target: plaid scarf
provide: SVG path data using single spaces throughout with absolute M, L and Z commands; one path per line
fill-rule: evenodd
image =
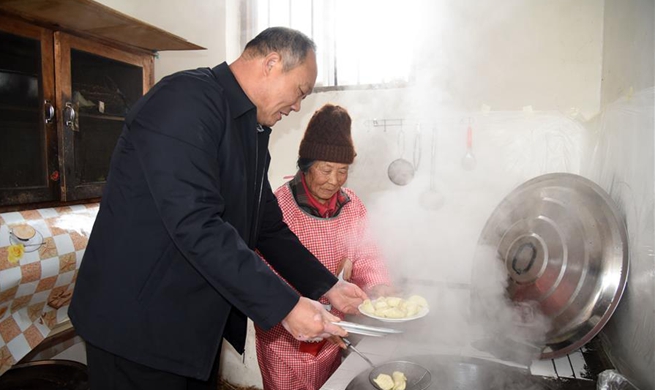
M 303 184 L 303 173 L 299 170 L 291 181 L 289 181 L 289 186 L 294 198 L 301 209 L 313 216 L 321 218 L 329 218 L 338 216 L 343 206 L 349 202 L 350 202 L 350 198 L 341 189 L 332 196 L 336 197 L 335 208 L 333 209 L 329 209 L 325 215 L 321 215 L 320 211 L 316 207 L 312 205 L 310 198 L 312 195 L 307 193 Z

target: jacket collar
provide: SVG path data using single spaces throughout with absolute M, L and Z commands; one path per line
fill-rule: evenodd
M 223 62 L 212 69 L 212 72 L 224 89 L 230 103 L 233 119 L 237 118 L 249 111 L 257 107 L 252 103 L 236 80 L 227 63 Z

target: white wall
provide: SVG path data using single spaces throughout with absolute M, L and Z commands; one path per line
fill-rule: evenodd
M 602 90 L 601 98 L 603 110 L 597 124 L 593 146 L 594 152 L 588 170 L 593 179 L 606 189 L 623 213 L 628 232 L 631 261 L 628 285 L 617 311 L 601 334 L 604 346 L 616 368 L 642 389 L 655 388 L 655 263 L 652 258 L 655 245 L 654 224 L 655 128 L 654 107 L 655 7 L 653 1 L 645 0 L 622 1 L 618 0 L 605 0 L 605 18 Z
M 653 39 L 655 19 L 652 0 L 633 0 L 629 1 L 611 0 L 605 0 L 605 11 L 603 45 L 604 54 L 602 61 L 602 90 L 601 99 L 603 107 L 629 94 L 654 86 L 654 56 Z
M 348 108 L 353 117 L 361 121 L 374 118 L 396 118 L 431 119 L 439 112 L 477 112 L 483 104 L 495 111 L 521 111 L 524 106 L 532 106 L 533 110 L 569 112 L 573 107 L 587 118 L 594 116 L 600 110 L 600 86 L 602 43 L 603 3 L 594 0 L 572 2 L 563 0 L 546 2 L 518 0 L 500 3 L 489 0 L 468 0 L 456 2 L 426 2 L 426 8 L 417 19 L 424 27 L 421 41 L 415 43 L 419 59 L 415 66 L 419 69 L 417 86 L 407 89 L 318 93 L 305 100 L 302 112 L 284 120 L 274 128 L 271 146 L 273 161 L 271 172 L 271 184 L 280 184 L 280 177 L 293 171 L 298 144 L 305 126 L 313 111 L 326 102 L 336 102 Z M 380 53 L 380 61 L 394 54 L 392 47 L 386 53 Z M 360 158 L 366 158 L 366 150 L 359 144 Z
M 180 70 L 202 67 L 212 67 L 226 60 L 226 1 L 203 1 L 141 0 L 137 1 L 123 0 L 98 0 L 98 2 L 183 38 L 207 49 L 194 51 L 172 51 L 160 52 L 155 62 L 155 77 L 156 81 L 167 75 Z

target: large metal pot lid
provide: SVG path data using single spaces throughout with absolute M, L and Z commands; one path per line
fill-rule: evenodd
M 627 235 L 623 219 L 608 194 L 592 181 L 577 175 L 564 173 L 554 173 L 537 177 L 522 184 L 502 200 L 488 220 L 480 236 L 479 245 L 497 249 L 497 255 L 508 273 L 507 296 L 521 309 L 535 308 L 550 321 L 550 328 L 532 344 L 541 347 L 541 359 L 561 357 L 581 347 L 597 335 L 615 311 L 626 284 L 629 265 Z M 531 318 L 523 312 L 522 319 Z

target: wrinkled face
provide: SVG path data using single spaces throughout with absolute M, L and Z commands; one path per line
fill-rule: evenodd
M 258 123 L 271 127 L 276 123 L 284 116 L 288 116 L 291 111 L 299 111 L 301 107 L 301 101 L 312 92 L 317 75 L 317 69 L 315 53 L 310 51 L 303 63 L 290 70 L 284 72 L 283 67 L 282 58 L 276 53 L 269 54 L 266 58 L 266 92 L 263 97 L 261 102 L 257 105 L 257 117 Z
M 342 186 L 346 181 L 348 177 L 349 165 L 338 163 L 322 161 L 316 161 L 309 169 L 305 176 L 305 180 L 310 193 L 317 201 L 323 204 L 327 202 L 336 192 L 340 190 Z

